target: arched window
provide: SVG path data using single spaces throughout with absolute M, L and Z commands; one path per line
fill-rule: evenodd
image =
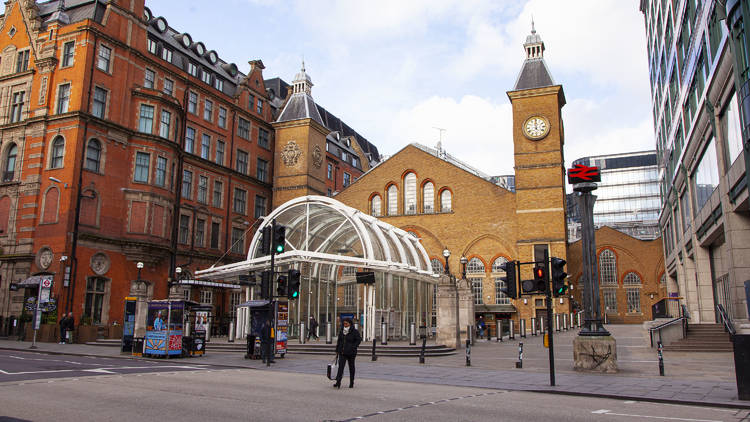
M 17 144 L 11 144 L 6 153 L 6 158 L 4 163 L 3 174 L 3 182 L 13 181 L 14 175 L 16 165 L 17 149 Z
M 86 153 L 86 161 L 85 168 L 91 171 L 98 172 L 100 171 L 101 151 L 102 147 L 100 142 L 96 139 L 91 139 L 88 143 Z
M 51 151 L 51 155 L 50 168 L 54 169 L 63 167 L 63 162 L 65 146 L 65 142 L 63 136 L 57 136 L 53 141 Z
M 468 262 L 466 269 L 467 275 L 467 279 L 471 282 L 472 290 L 474 297 L 474 304 L 483 304 L 483 280 L 485 276 L 485 267 L 482 261 L 475 257 Z
M 434 213 L 434 186 L 432 182 L 426 182 L 423 187 L 423 212 L 428 214 Z
M 450 191 L 446 189 L 442 191 L 440 195 L 441 207 L 441 212 L 451 212 L 452 208 L 451 199 L 452 201 L 452 195 Z
M 44 197 L 44 207 L 42 217 L 42 223 L 53 223 L 57 221 L 57 217 L 59 200 L 59 191 L 56 187 L 51 187 L 46 193 Z
M 440 274 L 444 272 L 444 269 L 442 263 L 439 259 L 435 258 L 432 258 L 430 262 L 431 262 L 431 264 L 432 272 L 436 274 Z
M 599 255 L 599 269 L 600 285 L 617 285 L 617 279 L 616 258 L 614 252 L 610 249 L 604 249 Z
M 388 215 L 398 215 L 398 189 L 395 185 L 391 185 L 388 189 L 387 193 L 388 207 Z
M 416 214 L 417 210 L 416 187 L 417 182 L 417 178 L 415 174 L 410 172 L 404 178 L 404 210 L 405 214 Z
M 641 300 L 640 302 L 642 281 L 640 277 L 634 272 L 628 272 L 624 278 L 623 283 L 626 288 L 627 308 L 627 313 L 641 313 Z
M 641 279 L 637 274 L 633 272 L 630 272 L 625 275 L 623 283 L 625 285 L 636 285 L 640 286 L 642 284 L 642 280 Z
M 510 304 L 510 300 L 507 296 L 502 290 L 505 289 L 507 282 L 501 279 L 506 276 L 506 272 L 500 266 L 509 261 L 504 257 L 499 257 L 493 262 L 492 267 L 492 271 L 495 282 L 496 304 Z
M 381 216 L 381 199 L 380 195 L 376 195 L 372 197 L 371 202 L 371 215 L 376 217 Z

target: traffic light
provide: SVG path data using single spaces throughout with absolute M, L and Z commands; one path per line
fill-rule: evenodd
M 262 272 L 261 277 L 261 290 L 260 294 L 262 299 L 268 300 L 272 299 L 272 292 L 271 288 L 272 276 L 272 271 L 267 270 Z
M 288 286 L 287 281 L 287 276 L 283 275 L 278 277 L 277 284 L 277 296 L 282 297 L 288 296 L 287 295 L 287 291 Z
M 566 278 L 567 274 L 563 269 L 566 263 L 564 259 L 556 257 L 551 257 L 551 277 L 553 289 L 552 292 L 555 297 L 564 296 L 569 288 L 565 283 Z
M 289 269 L 288 272 L 288 284 L 287 295 L 288 299 L 296 299 L 299 297 L 300 281 L 300 271 L 295 269 Z
M 272 244 L 271 247 L 273 248 L 272 253 L 283 253 L 285 248 L 285 237 L 286 227 L 282 225 L 278 225 L 274 223 L 273 226 Z
M 549 283 L 549 279 L 546 267 L 546 265 L 542 264 L 537 264 L 534 268 L 534 280 L 535 290 L 541 292 L 546 292 Z
M 518 299 L 518 293 L 516 273 L 516 261 L 508 261 L 500 265 L 500 268 L 506 272 L 506 276 L 499 278 L 505 282 L 505 287 L 501 291 L 507 296 L 512 299 Z
M 262 229 L 261 244 L 261 255 L 267 255 L 271 253 L 272 233 L 272 225 L 267 225 Z

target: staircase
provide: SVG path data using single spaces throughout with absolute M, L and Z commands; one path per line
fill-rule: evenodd
M 729 335 L 724 329 L 723 324 L 695 324 L 689 325 L 686 337 L 663 347 L 663 351 L 709 352 L 733 352 L 733 347 Z
M 296 341 L 290 341 L 287 345 L 288 353 L 293 354 L 325 355 L 329 356 L 335 354 L 335 344 L 315 343 L 300 344 Z M 421 345 L 412 346 L 402 343 L 396 344 L 382 345 L 378 343 L 376 347 L 376 356 L 405 357 L 419 357 L 421 350 Z M 219 352 L 244 354 L 246 347 L 245 341 L 237 341 L 230 343 L 223 341 L 217 342 L 208 342 L 206 345 L 206 352 L 209 353 Z M 456 353 L 455 349 L 447 347 L 443 345 L 427 345 L 425 348 L 425 357 L 431 357 L 452 355 Z M 120 340 L 99 339 L 95 341 L 86 343 L 88 345 L 111 347 L 120 347 Z M 364 355 L 369 355 L 372 350 L 372 342 L 363 342 L 359 348 L 359 354 Z

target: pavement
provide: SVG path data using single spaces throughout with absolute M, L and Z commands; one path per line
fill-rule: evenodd
M 664 352 L 665 376 L 659 375 L 656 351 L 650 348 L 640 326 L 632 325 L 609 325 L 608 328 L 617 340 L 618 365 L 621 371 L 616 374 L 597 374 L 576 372 L 573 368 L 572 341 L 576 334 L 575 330 L 555 332 L 555 386 L 550 385 L 548 350 L 542 347 L 542 336 L 529 336 L 501 342 L 477 340 L 471 351 L 471 366 L 466 366 L 465 351 L 461 350 L 455 356 L 429 357 L 424 365 L 414 358 L 380 357 L 374 362 L 370 360 L 370 345 L 362 344 L 357 361 L 357 378 L 386 381 L 401 381 L 425 384 L 572 395 L 666 403 L 750 409 L 750 401 L 738 400 L 732 353 L 718 352 L 712 353 Z M 229 368 L 243 368 L 324 376 L 326 365 L 333 357 L 314 355 L 290 354 L 269 367 L 256 360 L 246 360 L 240 352 L 226 353 L 212 352 L 210 342 L 205 356 L 172 360 L 191 365 L 198 364 Z M 50 343 L 37 343 L 37 353 L 89 356 L 102 356 L 126 359 L 142 359 L 120 355 L 119 348 L 77 344 L 61 345 Z M 29 350 L 30 343 L 11 340 L 0 340 L 0 350 Z M 515 369 L 520 341 L 524 343 L 523 369 Z M 223 341 L 215 338 L 212 343 Z

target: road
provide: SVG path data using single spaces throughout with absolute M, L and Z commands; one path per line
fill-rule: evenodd
M 35 354 L 0 350 L 0 420 L 65 421 L 100 420 L 218 421 L 229 420 L 274 421 L 342 421 L 346 420 L 397 421 L 445 420 L 480 421 L 554 420 L 559 421 L 679 421 L 694 422 L 750 420 L 747 410 L 699 407 L 572 396 L 438 385 L 384 380 L 358 379 L 354 389 L 335 390 L 323 375 L 252 369 L 219 369 L 210 366 L 159 361 L 154 362 Z

